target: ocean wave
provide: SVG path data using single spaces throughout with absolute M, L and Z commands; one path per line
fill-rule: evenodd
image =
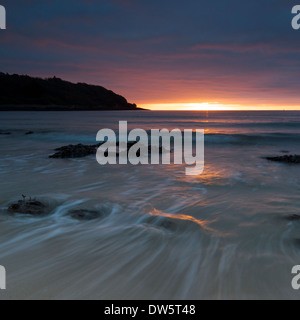
M 292 134 L 274 133 L 270 134 L 262 133 L 260 134 L 205 134 L 205 142 L 209 144 L 215 144 L 246 145 L 271 145 L 280 143 L 295 142 L 299 143 L 300 139 L 300 134 Z M 194 138 L 194 142 L 196 138 L 194 135 L 193 140 Z

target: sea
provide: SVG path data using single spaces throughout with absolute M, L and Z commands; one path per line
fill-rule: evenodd
M 300 154 L 300 113 L 292 111 L 208 111 L 140 111 L 83 112 L 0 112 L 0 132 L 10 132 L 10 135 L 0 135 L 0 264 L 6 268 L 6 290 L 0 290 L 0 299 L 174 299 L 300 299 L 300 292 L 292 288 L 292 268 L 300 263 L 300 166 L 267 161 L 264 157 Z M 49 159 L 55 148 L 71 144 L 96 144 L 96 134 L 102 128 L 118 129 L 119 121 L 128 121 L 128 129 L 205 129 L 205 166 L 202 174 L 191 176 L 185 174 L 185 165 L 99 165 L 94 155 L 76 159 Z M 34 216 L 10 213 L 7 208 L 24 196 L 44 202 L 50 208 L 47 216 Z M 104 215 L 95 220 L 83 221 L 72 218 L 68 212 L 79 209 L 103 211 Z

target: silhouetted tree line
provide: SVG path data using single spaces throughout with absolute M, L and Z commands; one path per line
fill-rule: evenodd
M 70 82 L 64 81 L 56 77 L 44 79 L 31 77 L 26 75 L 12 75 L 0 73 L 0 106 L 17 105 L 46 106 L 58 106 L 81 107 L 81 109 L 91 108 L 89 109 L 101 110 L 112 109 L 121 110 L 136 109 L 136 105 L 128 103 L 125 98 L 115 93 L 100 86 L 90 85 L 83 83 L 79 83 L 75 84 Z

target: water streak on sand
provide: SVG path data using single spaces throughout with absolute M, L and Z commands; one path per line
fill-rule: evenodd
M 299 263 L 300 220 L 299 215 L 300 166 L 266 161 L 265 157 L 300 153 L 300 114 L 296 112 L 132 112 L 94 112 L 30 113 L 18 113 L 2 112 L 0 122 L 0 128 L 11 135 L 0 135 L 0 264 L 7 268 L 7 291 L 0 293 L 0 298 L 19 298 L 147 299 L 177 299 L 284 298 L 299 299 L 299 293 L 291 288 L 291 268 Z M 182 165 L 162 166 L 99 166 L 94 155 L 81 159 L 48 159 L 54 149 L 70 144 L 95 144 L 96 133 L 102 128 L 116 129 L 120 120 L 128 120 L 130 129 L 138 127 L 148 130 L 154 128 L 205 129 L 205 172 L 200 176 L 186 177 Z M 21 199 L 21 194 L 34 197 L 48 206 L 49 214 L 40 217 L 9 213 L 6 208 Z M 102 212 L 93 215 L 91 220 L 73 219 L 72 210 L 91 213 Z M 25 135 L 29 130 L 35 133 Z

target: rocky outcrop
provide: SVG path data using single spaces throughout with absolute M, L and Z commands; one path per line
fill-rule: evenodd
M 57 111 L 88 110 L 137 110 L 137 105 L 128 103 L 126 99 L 110 90 L 105 89 L 104 87 L 82 83 L 72 83 L 55 77 L 46 79 L 36 78 L 24 75 L 20 75 L 14 74 L 12 75 L 0 73 L 0 110 L 4 111 L 8 110 L 17 111 L 25 110 L 26 111 L 46 111 L 50 110 Z
M 80 158 L 96 154 L 97 150 L 102 143 L 98 143 L 100 144 L 92 145 L 85 145 L 81 144 L 64 146 L 56 149 L 53 151 L 57 151 L 54 154 L 49 156 L 49 158 L 64 159 Z M 153 151 L 158 153 L 161 154 L 168 151 L 161 147 L 154 149 Z M 128 142 L 127 147 L 127 152 L 133 145 L 137 142 Z M 150 145 L 148 149 L 149 154 L 151 154 L 152 150 Z M 138 151 L 136 156 L 140 156 L 140 152 Z M 117 151 L 117 156 L 119 155 L 119 151 Z M 117 147 L 118 149 L 119 145 L 117 142 Z
M 266 157 L 264 158 L 270 161 L 283 163 L 290 164 L 300 164 L 300 155 L 286 155 L 284 156 L 270 157 Z
M 296 214 L 291 214 L 293 215 L 289 215 L 284 217 L 285 219 L 285 220 L 293 222 L 294 221 L 300 221 L 300 215 Z
M 85 157 L 91 155 L 96 154 L 97 148 L 101 145 L 88 145 L 78 144 L 76 145 L 70 145 L 55 149 L 56 153 L 52 155 L 49 156 L 49 158 L 58 158 L 62 159 L 69 158 L 78 158 Z
M 16 213 L 28 215 L 33 215 L 37 216 L 46 214 L 47 212 L 47 206 L 41 202 L 36 200 L 37 199 L 32 199 L 26 200 L 26 197 L 23 197 L 23 200 L 20 200 L 16 203 L 11 204 L 8 209 L 9 213 Z

